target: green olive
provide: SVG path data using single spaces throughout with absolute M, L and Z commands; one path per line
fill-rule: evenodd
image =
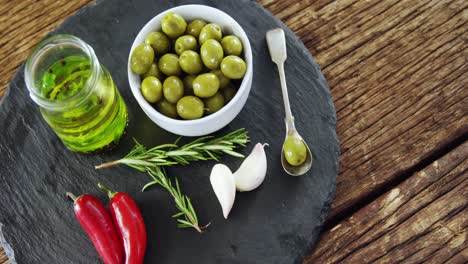
M 141 91 L 144 98 L 150 103 L 155 103 L 161 99 L 162 95 L 162 85 L 159 79 L 153 76 L 149 76 L 144 79 L 141 85 Z
M 163 84 L 163 91 L 164 97 L 168 102 L 172 103 L 176 103 L 184 94 L 184 89 L 183 82 L 176 76 L 171 76 L 167 78 L 166 78 Z
M 224 75 L 229 78 L 234 79 L 240 79 L 245 75 L 246 69 L 246 64 L 243 59 L 237 56 L 231 55 L 229 55 L 222 60 L 221 65 L 221 70 Z
M 154 50 L 156 54 L 160 56 L 170 51 L 171 47 L 171 41 L 164 33 L 160 32 L 151 32 L 151 33 L 147 35 L 145 39 L 145 43 L 151 46 Z
M 286 140 L 283 146 L 283 153 L 285 157 L 287 162 L 292 166 L 298 166 L 304 163 L 306 159 L 307 155 L 307 151 L 306 147 L 304 143 L 300 138 L 292 136 L 291 136 L 286 139 Z
M 181 16 L 172 12 L 168 12 L 163 18 L 161 22 L 161 27 L 163 32 L 168 36 L 173 39 L 175 39 L 180 36 L 184 34 L 185 30 L 186 30 L 187 24 L 184 18 Z
M 160 113 L 168 117 L 175 119 L 179 118 L 178 117 L 176 106 L 176 104 L 173 104 L 164 99 L 163 99 L 157 104 L 156 108 Z
M 199 41 L 200 45 L 203 45 L 207 40 L 212 39 L 219 41 L 221 41 L 222 37 L 222 31 L 220 26 L 216 24 L 212 23 L 205 25 L 201 30 L 199 36 Z
M 219 89 L 219 81 L 215 74 L 211 73 L 203 73 L 205 74 L 198 75 L 193 81 L 193 90 L 195 95 L 202 98 L 207 98 L 213 96 Z
M 224 75 L 221 71 L 221 70 L 217 69 L 219 70 L 214 70 L 210 72 L 213 73 L 217 76 L 220 83 L 220 89 L 224 88 L 225 87 L 230 83 L 230 79 L 225 76 Z
M 196 38 L 198 38 L 203 27 L 207 24 L 204 20 L 196 19 L 189 23 L 188 27 L 187 25 L 186 34 L 194 36 Z
M 186 96 L 182 98 L 177 102 L 177 112 L 180 117 L 187 120 L 198 119 L 202 117 L 204 112 L 204 105 L 203 101 L 199 98 L 195 96 Z
M 229 85 L 223 89 L 222 88 L 222 92 L 226 102 L 225 102 L 226 104 L 231 101 L 234 97 L 237 91 L 236 91 L 235 87 L 231 84 L 232 85 Z
M 188 75 L 183 78 L 184 87 L 184 95 L 194 95 L 193 88 L 193 80 L 197 77 L 194 75 Z
M 204 102 L 206 110 L 207 113 L 210 114 L 214 113 L 221 109 L 225 104 L 225 100 L 222 94 L 218 91 L 214 96 L 204 99 Z
M 203 65 L 199 54 L 194 51 L 190 50 L 186 50 L 180 55 L 179 60 L 179 64 L 181 69 L 185 72 L 189 74 L 197 74 L 201 72 L 203 68 Z
M 223 51 L 221 44 L 217 41 L 213 39 L 208 39 L 201 47 L 200 53 L 203 62 L 206 67 L 212 70 L 218 69 L 223 59 L 224 54 Z
M 225 37 L 224 37 L 221 42 L 224 52 L 224 54 L 229 55 L 233 55 L 240 56 L 241 53 L 243 48 L 241 40 L 236 36 L 232 35 L 230 35 Z
M 153 62 L 147 72 L 142 75 L 144 79 L 145 78 L 151 76 L 157 77 L 160 81 L 161 80 L 163 79 L 163 75 L 160 71 L 156 63 L 154 62 Z
M 174 45 L 174 49 L 178 55 L 181 55 L 181 53 L 187 50 L 189 50 L 196 51 L 198 48 L 197 40 L 193 36 L 189 35 L 183 35 L 177 39 Z
M 155 54 L 153 48 L 149 45 L 143 44 L 139 44 L 133 51 L 130 60 L 130 65 L 133 72 L 137 74 L 143 74 L 148 71 L 154 59 Z
M 179 59 L 177 55 L 172 53 L 167 53 L 162 56 L 159 60 L 158 64 L 159 68 L 160 71 L 169 76 L 172 75 L 180 75 L 181 73 L 181 69 L 179 65 Z

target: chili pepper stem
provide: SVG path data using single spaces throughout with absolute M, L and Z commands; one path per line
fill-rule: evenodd
M 119 160 L 117 160 L 115 161 L 103 163 L 99 165 L 95 166 L 95 168 L 96 170 L 110 167 L 117 165 L 120 163 Z
M 70 192 L 66 192 L 66 196 L 72 200 L 73 200 L 74 204 L 78 198 L 72 193 Z
M 106 192 L 110 200 L 111 199 L 112 199 L 117 192 L 113 191 L 104 185 L 99 182 L 98 181 L 98 186 L 102 191 Z

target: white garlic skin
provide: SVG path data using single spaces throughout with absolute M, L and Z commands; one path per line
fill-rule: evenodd
M 213 189 L 215 193 L 222 208 L 224 218 L 227 219 L 230 212 L 233 206 L 235 199 L 236 189 L 235 184 L 234 177 L 230 169 L 226 165 L 222 164 L 216 164 L 212 169 L 210 176 L 210 181 Z
M 247 158 L 243 162 L 239 168 L 234 174 L 234 177 L 237 190 L 241 192 L 254 190 L 261 185 L 265 178 L 267 170 L 267 162 L 266 155 L 264 150 L 264 146 L 269 144 L 257 143 Z

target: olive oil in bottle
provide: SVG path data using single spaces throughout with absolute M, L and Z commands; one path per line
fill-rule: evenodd
M 25 78 L 32 99 L 40 106 L 40 110 L 44 118 L 69 150 L 86 153 L 94 152 L 117 143 L 124 132 L 127 122 L 127 112 L 125 104 L 106 68 L 99 64 L 92 48 L 81 40 L 73 36 L 67 35 L 57 35 L 42 42 L 33 52 L 26 63 Z

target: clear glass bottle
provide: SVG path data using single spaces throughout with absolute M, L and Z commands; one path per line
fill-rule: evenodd
M 123 134 L 127 124 L 127 110 L 124 102 L 109 73 L 105 67 L 100 64 L 92 48 L 86 43 L 77 37 L 69 35 L 56 35 L 41 42 L 33 51 L 26 62 L 25 71 L 25 81 L 31 97 L 39 106 L 43 117 L 69 150 L 86 153 L 90 153 L 105 149 L 117 143 Z

